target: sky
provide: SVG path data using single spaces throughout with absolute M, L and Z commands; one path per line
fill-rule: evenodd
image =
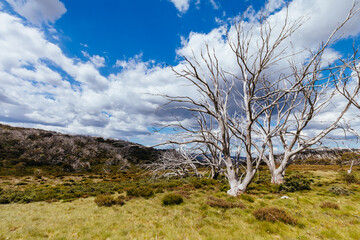
M 316 48 L 320 42 L 324 41 L 338 23 L 345 17 L 353 2 L 352 0 L 237 0 L 100 0 L 0 0 L 0 122 L 14 126 L 31 127 L 73 134 L 79 134 L 129 140 L 146 145 L 153 145 L 166 140 L 169 132 L 152 132 L 153 127 L 174 122 L 175 118 L 172 112 L 164 109 L 165 100 L 155 94 L 184 95 L 197 93 L 172 73 L 170 66 L 179 69 L 185 65 L 182 56 L 199 55 L 206 43 L 216 50 L 221 62 L 226 68 L 233 69 L 235 62 L 231 58 L 224 42 L 224 36 L 227 29 L 231 29 L 231 20 L 244 13 L 248 20 L 257 21 L 258 11 L 265 7 L 269 10 L 273 19 L 282 19 L 286 3 L 293 18 L 305 16 L 307 20 L 293 39 L 293 44 L 311 49 Z M 339 36 L 340 41 L 329 50 L 329 56 L 343 56 L 347 54 L 354 39 L 358 39 L 360 31 L 359 17 L 355 17 L 346 27 L 343 35 Z M 177 113 L 182 121 L 191 121 L 188 114 Z M 349 120 L 357 115 L 351 111 Z M 355 127 L 360 127 L 360 122 Z

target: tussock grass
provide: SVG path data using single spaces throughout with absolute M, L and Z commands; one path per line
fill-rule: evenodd
M 125 204 L 124 199 L 119 196 L 120 197 L 115 197 L 111 195 L 103 194 L 97 196 L 94 201 L 97 205 L 98 206 L 104 206 L 109 207 L 115 205 L 119 205 L 121 206 Z
M 331 202 L 324 202 L 319 206 L 322 208 L 329 208 L 338 210 L 340 208 L 338 204 Z
M 270 207 L 266 208 L 261 208 L 254 211 L 253 214 L 257 220 L 264 221 L 274 222 L 279 221 L 284 223 L 287 224 L 295 225 L 297 222 L 297 220 L 295 219 L 286 212 L 285 210 L 273 207 Z
M 209 196 L 207 202 L 208 205 L 212 207 L 214 207 L 226 209 L 235 208 L 239 208 L 243 209 L 247 207 L 242 203 L 240 202 L 232 202 L 228 201 L 218 198 L 211 196 Z
M 166 195 L 162 198 L 162 203 L 164 206 L 171 205 L 178 205 L 182 203 L 184 202 L 182 201 L 184 201 L 182 196 L 178 194 L 172 193 L 170 193 Z

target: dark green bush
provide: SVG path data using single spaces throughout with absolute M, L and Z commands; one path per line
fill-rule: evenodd
M 17 203 L 23 203 L 43 201 L 47 201 L 62 200 L 66 201 L 84 197 L 95 196 L 102 194 L 113 194 L 117 191 L 121 190 L 123 188 L 117 184 L 109 182 L 100 182 L 96 183 L 75 183 L 68 186 L 64 185 L 50 186 L 36 186 L 23 190 L 19 190 L 9 189 L 0 194 L 0 204 Z
M 172 193 L 168 193 L 170 194 L 165 195 L 162 200 L 162 204 L 165 206 L 170 205 L 178 205 L 182 203 L 183 203 L 183 197 L 181 195 Z
M 126 190 L 127 194 L 127 196 L 134 197 L 140 197 L 149 198 L 154 196 L 155 194 L 152 188 L 148 187 L 131 187 Z
M 279 185 L 279 191 L 286 192 L 293 192 L 305 190 L 311 190 L 311 183 L 313 183 L 313 180 L 297 174 L 298 175 L 294 175 L 287 178 L 283 184 Z
M 157 188 L 154 193 L 156 194 L 157 193 L 164 193 L 164 190 L 161 188 Z
M 257 220 L 264 221 L 274 222 L 279 221 L 284 223 L 287 224 L 295 225 L 297 222 L 297 220 L 292 217 L 284 210 L 273 207 L 268 207 L 270 208 L 261 208 L 254 211 L 253 214 Z
M 193 186 L 197 189 L 199 189 L 203 187 L 203 184 L 200 182 L 193 182 Z
M 0 195 L 0 204 L 10 204 L 11 202 L 11 200 L 9 196 L 7 195 Z
M 202 187 L 208 186 L 208 188 L 209 188 L 213 187 L 219 183 L 219 182 L 213 179 L 205 178 L 192 178 L 190 182 L 192 183 L 193 187 L 195 187 L 197 189 L 204 188 Z
M 200 182 L 203 186 L 216 185 L 218 182 L 216 180 L 208 178 L 202 178 L 201 177 Z
M 227 192 L 230 188 L 231 187 L 227 184 L 223 184 L 225 185 L 221 185 L 219 189 L 221 192 Z

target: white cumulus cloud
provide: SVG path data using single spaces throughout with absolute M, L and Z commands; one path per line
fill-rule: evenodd
M 185 94 L 185 90 L 180 86 L 181 82 L 174 75 L 170 68 L 157 65 L 153 61 L 145 62 L 141 60 L 141 54 L 127 60 L 117 61 L 121 69 L 115 67 L 113 73 L 108 76 L 103 76 L 97 69 L 105 65 L 104 57 L 97 55 L 92 56 L 84 51 L 85 61 L 66 56 L 58 46 L 48 40 L 40 28 L 29 26 L 21 19 L 4 12 L 0 12 L 0 73 L 0 122 L 21 126 L 46 129 L 76 134 L 98 135 L 107 137 L 127 139 L 135 141 L 146 141 L 150 144 L 159 143 L 156 139 L 148 137 L 148 128 L 157 123 L 164 123 L 172 120 L 170 115 L 158 110 L 164 102 L 162 98 L 151 95 L 159 93 Z M 164 137 L 160 134 L 155 134 L 157 138 Z
M 61 17 L 67 11 L 64 5 L 61 1 L 57 0 L 6 0 L 13 8 L 17 13 L 24 17 L 32 23 L 38 25 L 44 23 L 53 23 Z
M 175 6 L 180 13 L 186 13 L 189 8 L 190 3 L 189 5 L 190 0 L 170 0 Z

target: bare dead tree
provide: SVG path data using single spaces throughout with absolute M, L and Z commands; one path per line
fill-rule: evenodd
M 328 122 L 322 124 L 322 129 L 315 133 L 305 134 L 307 130 L 311 128 L 311 124 L 316 121 L 316 117 L 332 104 L 332 100 L 336 94 L 336 88 L 344 82 L 348 80 L 350 76 L 346 74 L 349 64 L 355 64 L 356 60 L 355 54 L 351 61 L 339 60 L 340 64 L 331 64 L 324 67 L 327 63 L 323 56 L 326 50 L 337 40 L 336 35 L 343 27 L 358 11 L 355 4 L 354 4 L 344 21 L 340 23 L 330 35 L 328 39 L 320 45 L 319 49 L 311 53 L 308 61 L 302 64 L 297 63 L 294 59 L 297 55 L 292 56 L 288 55 L 284 56 L 288 61 L 288 65 L 289 73 L 286 75 L 282 74 L 275 80 L 270 78 L 265 74 L 258 80 L 259 84 L 260 93 L 256 98 L 255 108 L 260 109 L 258 112 L 261 116 L 255 119 L 254 130 L 261 138 L 263 143 L 266 144 L 267 152 L 263 158 L 271 173 L 271 182 L 277 184 L 283 183 L 286 168 L 294 155 L 318 143 L 332 131 L 337 128 L 340 121 L 351 105 L 351 101 L 347 102 L 336 116 Z M 275 147 L 281 147 L 284 153 L 280 164 L 278 167 L 275 161 Z M 347 92 L 347 96 L 349 100 L 353 99 L 359 92 L 359 84 L 356 85 L 351 93 Z M 267 36 L 271 35 L 271 26 L 266 30 Z M 262 37 L 267 43 L 270 40 Z M 264 54 L 268 54 L 267 50 Z
M 243 185 L 239 178 L 231 155 L 233 134 L 230 128 L 229 121 L 230 117 L 229 112 L 229 102 L 234 84 L 234 82 L 228 80 L 228 74 L 220 68 L 218 59 L 214 51 L 211 51 L 207 45 L 206 53 L 201 53 L 200 60 L 194 55 L 191 59 L 184 57 L 186 64 L 183 70 L 179 71 L 173 69 L 177 76 L 186 79 L 195 87 L 199 94 L 198 98 L 187 96 L 173 96 L 163 95 L 172 103 L 180 104 L 179 108 L 192 112 L 195 120 L 195 126 L 186 126 L 179 121 L 177 127 L 182 131 L 181 140 L 174 139 L 166 142 L 176 144 L 204 144 L 203 153 L 204 157 L 211 165 L 215 176 L 221 168 L 221 164 L 225 164 L 226 168 L 225 174 L 229 181 L 234 196 L 239 188 L 244 192 L 250 181 Z
M 335 85 L 348 78 L 345 74 L 346 65 L 342 64 L 338 66 L 332 65 L 325 67 L 323 55 L 326 49 L 336 41 L 336 35 L 343 27 L 357 12 L 355 4 L 350 10 L 348 16 L 333 32 L 317 51 L 312 52 L 307 62 L 303 63 L 297 61 L 296 57 L 307 49 L 295 50 L 289 50 L 291 36 L 301 27 L 303 22 L 302 18 L 291 21 L 287 14 L 280 26 L 271 22 L 267 13 L 260 16 L 259 22 L 249 27 L 249 23 L 241 19 L 235 23 L 226 36 L 226 41 L 232 52 L 238 68 L 233 72 L 225 71 L 218 58 L 215 51 L 207 45 L 205 51 L 198 57 L 193 54 L 192 58 L 185 57 L 184 70 L 173 69 L 177 76 L 186 79 L 198 91 L 199 97 L 163 95 L 171 103 L 176 103 L 178 107 L 192 112 L 196 123 L 194 127 L 188 127 L 179 122 L 178 126 L 182 131 L 182 141 L 172 140 L 167 143 L 182 144 L 204 144 L 216 150 L 210 152 L 213 158 L 226 165 L 225 173 L 230 185 L 229 195 L 235 195 L 244 193 L 254 177 L 262 159 L 266 162 L 272 174 L 272 183 L 282 183 L 284 172 L 292 156 L 297 153 L 317 143 L 329 133 L 337 127 L 339 122 L 351 105 L 350 100 L 335 119 L 320 131 L 309 138 L 305 133 L 313 119 L 325 110 L 334 96 L 336 90 Z M 275 143 L 283 147 L 285 154 L 280 166 L 276 166 L 274 155 Z M 242 149 L 246 159 L 244 164 L 236 164 L 230 155 L 237 149 Z M 281 70 L 271 71 L 272 67 L 280 64 L 285 66 Z M 352 92 L 351 99 L 359 92 L 359 86 Z
M 336 85 L 338 93 L 345 97 L 352 105 L 356 109 L 360 110 L 360 101 L 358 91 L 357 93 L 360 83 L 360 68 L 358 58 L 358 51 L 360 50 L 353 45 L 353 53 L 349 61 L 342 61 L 346 67 L 350 69 L 351 73 L 350 77 L 347 79 L 342 81 L 341 84 Z M 341 161 L 350 161 L 350 166 L 347 172 L 348 174 L 352 174 L 352 169 L 354 164 L 360 157 L 359 151 L 351 148 L 347 147 L 351 152 L 343 155 Z M 359 141 L 360 137 L 360 132 L 353 128 L 351 123 L 354 119 L 347 120 L 343 121 L 343 128 L 346 132 L 351 134 L 355 136 Z M 356 119 L 360 116 L 356 115 Z
M 268 166 L 272 177 L 271 181 L 275 184 L 279 184 L 283 183 L 286 168 L 294 155 L 318 143 L 332 131 L 338 128 L 340 121 L 348 110 L 351 104 L 350 102 L 344 105 L 340 111 L 333 118 L 321 123 L 322 128 L 316 132 L 310 132 L 313 123 L 318 124 L 318 120 L 316 117 L 333 104 L 332 100 L 335 95 L 335 89 L 329 79 L 326 79 L 324 84 L 316 84 L 322 71 L 310 73 L 314 79 L 305 85 L 299 85 L 301 89 L 285 96 L 281 102 L 277 102 L 277 104 L 265 112 L 261 121 L 257 121 L 258 132 L 263 135 L 267 146 L 267 153 L 264 157 L 264 161 Z M 282 147 L 283 155 L 279 166 L 275 163 L 274 147 Z M 357 88 L 356 92 L 360 91 Z
M 216 55 L 215 51 L 211 50 L 206 45 L 206 54 L 201 53 L 199 60 L 195 55 L 191 59 L 185 58 L 186 64 L 184 70 L 180 71 L 173 69 L 177 75 L 189 81 L 199 93 L 200 98 L 196 99 L 189 96 L 164 96 L 172 102 L 184 104 L 181 108 L 191 111 L 197 122 L 197 128 L 190 129 L 178 124 L 189 136 L 189 140 L 181 144 L 198 143 L 208 144 L 218 151 L 221 160 L 226 166 L 225 174 L 230 184 L 229 195 L 237 195 L 244 192 L 253 179 L 263 157 L 266 145 L 255 141 L 254 124 L 266 109 L 260 109 L 258 103 L 262 100 L 257 98 L 262 89 L 259 89 L 261 80 L 266 69 L 280 61 L 284 51 L 278 47 L 302 24 L 300 20 L 292 22 L 285 21 L 283 27 L 276 35 L 272 35 L 264 15 L 260 24 L 260 30 L 253 28 L 249 31 L 260 31 L 261 40 L 256 51 L 250 50 L 250 43 L 253 39 L 253 35 L 244 29 L 245 22 L 241 20 L 235 23 L 235 36 L 227 34 L 227 42 L 234 55 L 238 68 L 238 73 L 230 73 L 223 70 Z M 239 145 L 244 146 L 246 158 L 245 164 L 236 164 L 231 156 L 232 149 L 240 149 Z M 238 105 L 238 110 L 231 112 L 229 100 L 241 101 Z M 168 141 L 172 143 L 180 143 L 177 141 Z M 255 154 L 252 149 L 257 150 Z M 217 157 L 213 155 L 214 160 Z

